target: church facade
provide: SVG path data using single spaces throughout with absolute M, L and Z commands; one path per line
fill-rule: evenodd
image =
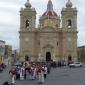
M 76 61 L 77 59 L 77 9 L 72 7 L 72 2 L 69 0 L 67 1 L 66 6 L 67 7 L 62 8 L 61 13 L 61 17 L 54 11 L 52 1 L 50 0 L 48 0 L 47 9 L 42 15 L 39 19 L 39 25 L 37 29 L 36 26 L 36 11 L 34 7 L 33 9 L 29 1 L 29 0 L 27 0 L 27 2 L 25 4 L 25 8 L 21 8 L 20 13 L 20 32 L 19 30 L 20 38 L 20 54 L 22 54 L 24 59 L 25 56 L 28 56 L 31 61 L 48 61 L 52 60 L 55 61 L 63 60 L 68 61 L 68 60 L 72 61 Z

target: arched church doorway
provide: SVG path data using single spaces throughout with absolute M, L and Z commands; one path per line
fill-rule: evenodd
M 28 55 L 25 55 L 25 61 L 29 61 L 29 59 Z
M 51 61 L 51 53 L 50 52 L 46 52 L 46 61 Z
M 68 55 L 68 64 L 72 63 L 72 56 L 70 55 Z

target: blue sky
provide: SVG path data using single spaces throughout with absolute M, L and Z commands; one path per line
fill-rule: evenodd
M 19 47 L 19 32 L 18 34 L 19 29 L 20 25 L 19 27 L 20 21 L 19 23 L 20 19 L 19 12 L 21 7 L 24 7 L 24 5 L 27 0 L 0 0 L 0 40 L 4 40 L 7 42 L 5 43 L 13 46 L 13 49 L 18 49 Z M 78 35 L 78 46 L 80 46 L 85 45 L 85 35 L 84 31 L 85 33 L 85 27 L 84 29 L 85 25 L 84 23 L 85 21 L 85 11 L 84 13 L 85 5 L 85 0 L 71 0 L 73 4 L 73 7 L 76 7 L 78 11 L 78 32 L 79 30 Z M 47 6 L 47 4 L 48 0 L 30 0 L 30 2 L 33 8 L 34 7 L 36 9 L 37 13 L 37 22 L 38 20 L 39 16 L 43 14 L 44 11 L 45 13 Z M 62 8 L 66 6 L 65 5 L 67 1 L 68 0 L 52 0 L 54 7 L 54 9 L 58 15 L 60 15 Z

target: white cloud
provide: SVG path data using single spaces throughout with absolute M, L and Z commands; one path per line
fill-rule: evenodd
M 19 21 L 20 16 L 19 18 L 19 12 L 21 7 L 24 7 L 24 5 L 26 1 L 27 0 L 0 0 L 0 39 L 4 40 L 8 43 L 6 44 L 10 44 L 14 47 L 12 48 L 19 48 L 19 32 L 18 34 L 20 19 Z M 79 30 L 78 37 L 78 45 L 84 45 L 85 43 L 85 39 L 84 41 L 85 36 L 85 32 L 84 34 L 85 28 L 84 29 L 85 25 L 84 23 L 85 17 L 85 11 L 84 13 L 85 5 L 84 7 L 85 1 L 83 0 L 71 0 L 73 3 L 74 8 L 76 6 L 78 10 L 78 32 Z M 45 12 L 47 8 L 47 4 L 48 0 L 30 0 L 30 2 L 32 5 L 37 11 L 37 18 L 40 18 L 38 17 L 44 13 L 42 12 Z M 52 0 L 54 6 L 54 10 L 56 11 L 58 15 L 60 15 L 62 7 L 65 7 L 65 5 L 67 1 L 68 0 Z

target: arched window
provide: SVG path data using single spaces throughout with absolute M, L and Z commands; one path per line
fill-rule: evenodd
M 29 26 L 29 20 L 27 18 L 26 23 L 26 28 L 30 27 Z
M 69 19 L 68 18 L 67 23 L 68 28 L 71 28 L 72 24 L 71 19 Z

